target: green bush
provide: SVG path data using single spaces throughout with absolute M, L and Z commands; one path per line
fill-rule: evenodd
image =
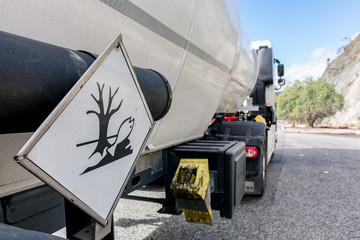
M 303 81 L 298 80 L 293 84 L 285 89 L 277 98 L 278 114 L 278 118 L 298 123 L 308 123 L 312 128 L 316 120 L 333 115 L 339 110 L 341 110 L 344 104 L 344 99 L 343 95 L 336 92 L 335 89 L 335 85 L 327 83 L 324 79 L 314 80 L 311 77 Z

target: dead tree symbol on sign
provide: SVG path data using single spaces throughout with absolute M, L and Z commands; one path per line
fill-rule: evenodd
M 88 167 L 81 175 L 113 162 L 133 153 L 133 149 L 131 147 L 129 137 L 134 127 L 135 119 L 131 116 L 127 118 L 120 124 L 116 135 L 108 136 L 108 126 L 111 118 L 115 113 L 119 111 L 123 102 L 123 98 L 120 102 L 117 107 L 112 109 L 112 106 L 115 95 L 118 93 L 119 88 L 118 87 L 113 94 L 110 86 L 109 88 L 108 103 L 106 108 L 104 101 L 104 90 L 105 84 L 102 84 L 102 87 L 97 81 L 97 85 L 99 96 L 98 100 L 92 93 L 91 96 L 99 107 L 99 111 L 91 110 L 87 111 L 87 114 L 94 114 L 97 116 L 99 123 L 99 135 L 98 139 L 89 141 L 82 143 L 77 144 L 76 147 L 79 147 L 90 144 L 97 143 L 97 144 L 93 152 L 89 157 L 89 159 L 96 154 L 100 154 L 102 158 L 96 165 Z M 108 140 L 115 138 L 112 142 Z

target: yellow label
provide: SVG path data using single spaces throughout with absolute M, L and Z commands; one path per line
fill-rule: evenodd
M 262 123 L 266 124 L 266 120 L 264 119 L 265 118 L 260 115 L 258 115 L 255 117 L 255 121 L 258 122 L 264 122 Z

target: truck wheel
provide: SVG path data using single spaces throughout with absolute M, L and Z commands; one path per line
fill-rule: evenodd
M 265 191 L 266 185 L 266 159 L 265 154 L 263 154 L 262 159 L 262 164 L 261 181 L 261 191 L 260 196 L 262 196 Z
M 266 184 L 266 168 L 267 162 L 266 158 L 267 154 L 265 150 L 265 148 L 263 148 L 261 152 L 261 170 L 260 177 L 261 175 L 261 191 L 259 195 L 259 196 L 263 196 L 264 192 L 265 192 Z

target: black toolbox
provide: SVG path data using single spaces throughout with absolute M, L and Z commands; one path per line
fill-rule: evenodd
M 245 150 L 245 143 L 237 141 L 225 141 L 203 140 L 198 140 L 178 146 L 173 149 L 174 154 L 180 159 L 185 158 L 208 158 L 211 186 L 211 205 L 212 209 L 220 211 L 220 217 L 232 218 L 236 207 L 237 207 L 245 192 L 246 161 Z

